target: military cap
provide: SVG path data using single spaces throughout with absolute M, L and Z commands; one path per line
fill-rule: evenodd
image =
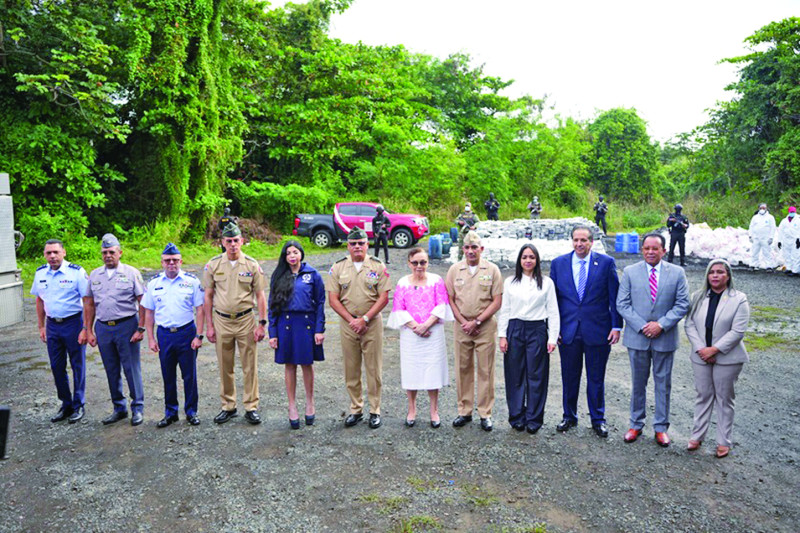
M 241 231 L 239 227 L 235 223 L 231 222 L 227 225 L 226 225 L 222 232 L 222 238 L 233 238 L 241 235 Z
M 174 243 L 169 242 L 167 244 L 162 252 L 162 255 L 180 255 L 180 251 Z
M 112 233 L 108 233 L 102 236 L 101 243 L 101 247 L 104 249 L 115 247 L 119 247 L 120 243 L 118 239 Z
M 368 236 L 365 230 L 359 227 L 354 226 L 349 232 L 347 236 L 347 241 L 354 240 L 359 240 L 368 239 Z
M 471 232 L 467 233 L 463 240 L 463 244 L 473 244 L 482 245 L 481 237 L 474 231 L 469 231 Z

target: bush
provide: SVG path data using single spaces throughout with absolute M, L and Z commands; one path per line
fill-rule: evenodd
M 333 196 L 319 185 L 309 186 L 302 186 L 294 184 L 284 185 L 263 182 L 249 183 L 235 181 L 231 183 L 231 190 L 242 209 L 241 216 L 249 218 L 255 218 L 270 222 L 275 226 L 284 230 L 290 229 L 294 214 L 299 213 L 325 213 L 335 200 Z

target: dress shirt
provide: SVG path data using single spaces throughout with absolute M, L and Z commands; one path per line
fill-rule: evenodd
M 513 276 L 508 278 L 504 282 L 504 290 L 502 304 L 499 314 L 498 335 L 502 338 L 506 337 L 509 320 L 516 319 L 527 321 L 547 320 L 548 330 L 548 344 L 557 344 L 560 327 L 560 318 L 555 288 L 552 279 L 548 277 L 543 277 L 542 288 L 538 289 L 535 278 L 523 275 L 519 283 L 514 282 Z
M 63 260 L 61 266 L 54 271 L 47 263 L 37 269 L 31 289 L 31 294 L 37 296 L 44 302 L 45 312 L 48 317 L 60 319 L 80 313 L 83 309 L 81 298 L 87 295 L 88 278 L 84 269 L 78 265 Z
M 576 253 L 572 252 L 572 270 L 573 280 L 575 285 L 576 291 L 578 287 L 580 267 L 580 262 L 585 260 L 586 264 L 586 270 L 587 282 L 589 277 L 589 272 L 591 260 L 591 252 L 589 253 L 582 259 L 579 258 Z
M 156 324 L 168 328 L 180 327 L 193 321 L 195 316 L 195 308 L 204 304 L 204 292 L 200 280 L 192 274 L 180 270 L 174 279 L 170 279 L 163 272 L 148 283 L 141 303 L 144 308 L 154 311 L 154 320 Z
M 99 267 L 90 273 L 87 291 L 87 296 L 92 297 L 95 304 L 97 320 L 106 321 L 122 319 L 135 315 L 138 310 L 138 297 L 144 294 L 144 284 L 140 272 L 130 265 L 119 263 L 112 277 L 107 276 L 106 267 Z
M 662 263 L 660 260 L 659 263 L 655 266 L 656 272 L 657 296 L 661 289 L 660 284 L 660 274 Z M 645 265 L 647 269 L 647 277 L 648 281 L 654 267 L 645 262 Z M 648 287 L 648 295 L 649 293 L 649 285 Z

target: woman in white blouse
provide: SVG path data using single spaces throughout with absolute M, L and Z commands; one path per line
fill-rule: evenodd
M 560 325 L 560 318 L 554 285 L 550 278 L 542 276 L 538 250 L 531 244 L 524 244 L 517 258 L 515 276 L 505 279 L 502 306 L 499 313 L 498 333 L 500 350 L 504 353 L 504 370 L 509 417 L 509 422 L 514 429 L 535 434 L 543 423 L 549 376 L 549 355 L 556 347 Z

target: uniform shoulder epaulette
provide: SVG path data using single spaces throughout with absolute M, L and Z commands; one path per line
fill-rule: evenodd
M 197 279 L 197 276 L 194 274 L 190 272 L 184 272 L 184 275 L 187 277 L 193 278 Z
M 219 254 L 217 255 L 212 257 L 209 261 L 209 262 L 222 258 L 224 254 Z
M 43 264 L 45 265 L 42 265 L 35 270 L 38 271 L 44 269 L 50 265 L 47 264 Z
M 70 263 L 69 262 L 68 267 L 77 270 L 81 270 L 82 267 L 81 266 L 74 263 Z
M 246 254 L 244 256 L 246 260 L 249 260 L 258 264 L 258 260 Z
M 383 259 L 382 261 L 379 257 L 373 256 L 372 255 L 371 259 L 380 263 L 383 264 Z
M 336 264 L 347 260 L 348 257 L 346 256 L 336 261 L 334 264 Z

